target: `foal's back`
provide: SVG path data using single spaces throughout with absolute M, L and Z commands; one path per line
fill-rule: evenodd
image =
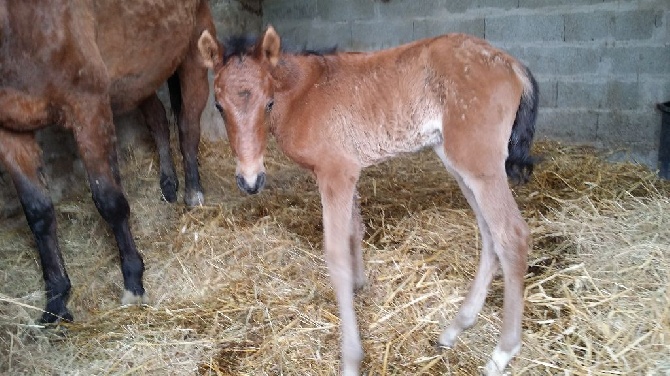
M 523 68 L 516 59 L 481 40 L 462 34 L 450 34 L 443 36 L 419 41 L 391 49 L 369 53 L 342 53 L 337 55 L 311 58 L 321 60 L 318 78 L 312 88 L 305 92 L 298 108 L 293 108 L 291 115 L 295 121 L 329 132 L 329 137 L 339 141 L 346 150 L 357 155 L 363 166 L 370 165 L 403 152 L 410 152 L 436 145 L 443 141 L 448 144 L 458 139 L 458 135 L 475 127 L 495 138 L 497 133 L 505 141 L 509 136 L 509 126 L 501 128 L 499 118 L 491 119 L 491 109 L 498 117 L 502 113 L 515 113 L 524 85 L 514 72 Z M 511 125 L 512 119 L 504 119 Z M 311 119 L 306 122 L 297 119 Z

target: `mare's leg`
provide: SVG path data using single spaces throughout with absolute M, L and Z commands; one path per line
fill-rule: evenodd
M 82 97 L 74 108 L 82 110 L 74 112 L 71 126 L 78 146 L 80 154 L 86 169 L 94 202 L 100 214 L 111 227 L 118 245 L 125 290 L 122 299 L 122 304 L 143 303 L 145 291 L 142 282 L 144 267 L 143 260 L 136 248 L 128 223 L 130 211 L 128 202 L 122 190 L 118 165 L 115 142 L 115 130 L 112 120 L 112 115 L 108 95 Z
M 207 77 L 207 71 L 198 60 L 199 53 L 195 44 L 177 71 L 181 92 L 182 101 L 181 112 L 178 117 L 180 144 L 183 159 L 185 175 L 185 195 L 184 199 L 187 206 L 192 207 L 204 204 L 204 195 L 200 180 L 198 165 L 198 148 L 200 140 L 200 119 L 209 95 L 209 85 Z
M 462 177 L 453 168 L 449 163 L 445 155 L 442 145 L 435 147 L 435 151 L 449 172 L 453 175 L 465 197 L 467 201 L 475 213 L 482 240 L 482 247 L 479 266 L 472 284 L 467 295 L 456 316 L 449 326 L 441 334 L 438 342 L 440 346 L 450 347 L 454 346 L 458 336 L 463 331 L 474 325 L 478 315 L 483 307 L 489 286 L 497 269 L 497 258 L 494 252 L 494 246 L 491 233 L 472 191 L 464 182 Z
M 362 242 L 365 230 L 360 211 L 360 205 L 357 193 L 353 199 L 352 220 L 351 222 L 352 226 L 350 240 L 350 247 L 352 255 L 353 270 L 354 276 L 354 290 L 358 290 L 365 286 L 367 281 L 362 251 Z
M 159 154 L 160 172 L 160 184 L 162 193 L 165 200 L 172 203 L 176 202 L 179 182 L 176 174 L 169 141 L 170 136 L 169 125 L 164 107 L 158 96 L 154 94 L 141 103 L 139 107 L 155 141 L 156 146 Z
M 343 167 L 327 171 L 317 171 L 317 177 L 323 208 L 323 219 L 325 256 L 332 284 L 337 298 L 342 335 L 341 340 L 341 364 L 342 374 L 346 376 L 358 375 L 363 354 L 354 307 L 354 281 L 353 260 L 350 245 L 352 226 L 352 215 L 353 199 L 358 173 L 353 173 Z
M 6 168 L 13 180 L 28 223 L 33 233 L 39 253 L 45 284 L 47 301 L 45 311 L 40 319 L 42 323 L 51 323 L 61 320 L 72 321 L 72 316 L 66 306 L 71 287 L 59 247 L 57 239 L 57 230 L 55 212 L 42 172 L 41 153 L 33 133 L 18 133 L 6 131 L 0 128 L 0 161 Z

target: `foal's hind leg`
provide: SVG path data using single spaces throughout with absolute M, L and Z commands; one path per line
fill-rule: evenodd
M 142 282 L 144 267 L 143 260 L 136 248 L 128 223 L 130 211 L 128 202 L 122 190 L 116 152 L 114 131 L 111 109 L 108 95 L 101 95 L 97 97 L 80 98 L 77 108 L 82 110 L 75 113 L 72 126 L 81 157 L 86 168 L 94 202 L 100 214 L 110 226 L 113 232 L 119 248 L 125 290 L 122 299 L 122 304 L 143 303 L 145 291 Z
M 442 149 L 436 147 L 436 151 L 446 166 L 455 176 L 463 192 L 476 214 L 483 240 L 482 256 L 472 287 L 454 321 L 440 336 L 440 343 L 451 346 L 461 332 L 473 324 L 484 303 L 487 290 L 496 269 L 496 257 L 500 262 L 503 272 L 504 286 L 503 321 L 500 339 L 486 367 L 486 373 L 490 375 L 500 375 L 513 356 L 519 351 L 521 344 L 521 326 L 523 306 L 523 280 L 527 267 L 527 260 L 529 236 L 529 229 L 522 217 L 507 182 L 507 178 L 502 167 L 499 172 L 482 173 L 483 179 L 473 174 L 464 174 L 448 162 Z
M 33 233 L 39 253 L 46 291 L 46 307 L 40 321 L 44 323 L 51 323 L 61 320 L 72 321 L 72 316 L 66 306 L 71 288 L 71 284 L 66 271 L 57 239 L 56 219 L 54 208 L 41 171 L 42 167 L 39 147 L 33 134 L 8 132 L 0 128 L 0 160 L 11 176 L 15 185 L 29 225 Z
M 504 285 L 503 319 L 499 341 L 486 367 L 486 372 L 490 375 L 501 374 L 513 356 L 517 354 L 521 345 L 522 326 L 524 278 L 527 267 L 527 257 L 529 249 L 529 229 L 522 217 L 508 185 L 506 176 L 502 173 L 497 176 L 479 180 L 464 178 L 465 183 L 471 188 L 482 215 L 489 228 L 493 241 L 494 251 L 501 265 L 503 273 Z
M 166 201 L 173 203 L 177 200 L 178 185 L 179 185 L 172 156 L 169 140 L 170 136 L 169 125 L 164 107 L 158 96 L 154 94 L 141 103 L 139 107 L 150 130 L 154 139 L 159 154 L 160 172 L 160 184 L 163 197 Z
M 204 195 L 200 180 L 198 165 L 198 148 L 200 141 L 200 119 L 209 95 L 209 86 L 207 76 L 207 71 L 198 60 L 199 53 L 196 46 L 192 46 L 193 52 L 189 53 L 178 69 L 177 73 L 181 90 L 182 103 L 178 121 L 180 144 L 183 160 L 185 175 L 185 195 L 184 199 L 187 206 L 192 207 L 204 204 Z
M 494 246 L 490 230 L 483 217 L 479 207 L 470 188 L 466 186 L 461 177 L 455 173 L 453 173 L 465 197 L 475 213 L 482 240 L 482 247 L 479 265 L 474 279 L 468 293 L 455 318 L 439 337 L 439 345 L 447 347 L 453 347 L 459 335 L 465 330 L 473 326 L 477 319 L 479 313 L 483 307 L 489 286 L 497 268 L 497 258 L 494 252 Z

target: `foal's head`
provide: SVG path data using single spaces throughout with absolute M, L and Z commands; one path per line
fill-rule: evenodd
M 270 25 L 259 39 L 235 39 L 224 45 L 222 55 L 219 51 L 219 45 L 213 37 L 205 31 L 200 38 L 198 46 L 206 66 L 214 70 L 214 93 L 216 106 L 223 118 L 232 150 L 237 160 L 236 175 L 238 187 L 249 194 L 256 194 L 263 188 L 265 181 L 265 169 L 262 162 L 267 140 L 267 120 L 274 103 L 274 83 L 270 72 L 278 62 L 280 50 L 280 37 Z

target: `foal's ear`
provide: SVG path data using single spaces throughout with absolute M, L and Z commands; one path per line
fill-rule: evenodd
M 256 52 L 259 52 L 261 59 L 267 59 L 271 66 L 273 67 L 277 65 L 279 59 L 281 42 L 279 36 L 275 30 L 270 24 L 268 26 L 262 37 L 260 45 L 259 44 L 260 50 Z
M 215 38 L 210 34 L 208 30 L 204 30 L 201 35 L 198 41 L 198 48 L 205 67 L 213 70 L 218 67 L 221 63 L 221 55 L 219 49 L 219 45 Z

